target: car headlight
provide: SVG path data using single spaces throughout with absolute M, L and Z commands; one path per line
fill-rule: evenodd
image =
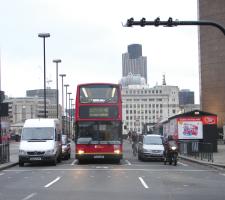
M 49 155 L 55 154 L 55 150 L 53 149 L 49 150 L 48 151 L 47 149 L 46 154 Z
M 143 152 L 150 152 L 150 150 L 143 148 L 143 150 L 142 148 Z
M 171 148 L 172 150 L 176 150 L 176 146 L 172 146 Z
M 24 150 L 19 150 L 19 155 L 26 155 L 28 153 Z

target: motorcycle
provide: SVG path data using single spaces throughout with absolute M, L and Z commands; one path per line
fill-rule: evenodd
M 178 150 L 176 145 L 172 145 L 174 146 L 169 147 L 167 151 L 165 152 L 164 159 L 164 164 L 165 166 L 168 161 L 169 165 L 172 165 L 172 162 L 175 167 L 177 165 L 178 155 Z

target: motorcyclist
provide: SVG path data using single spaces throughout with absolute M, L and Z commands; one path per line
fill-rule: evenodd
M 165 148 L 164 152 L 164 156 L 167 161 L 168 159 L 171 155 L 170 155 L 172 151 L 178 152 L 178 147 L 176 139 L 175 141 L 172 135 L 169 135 L 165 141 L 164 144 L 164 150 Z

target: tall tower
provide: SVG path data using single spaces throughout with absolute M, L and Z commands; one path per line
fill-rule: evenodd
M 199 34 L 200 38 L 199 42 L 200 52 L 200 82 L 201 86 L 200 93 L 200 97 L 201 109 L 204 111 L 214 113 L 218 115 L 218 126 L 220 129 L 225 122 L 225 37 L 223 33 L 218 29 L 214 27 L 210 26 L 204 27 L 200 25 Z M 218 0 L 214 1 L 208 0 L 198 0 L 199 10 L 199 20 L 209 20 L 214 21 L 224 26 L 225 26 L 225 0 Z
M 131 73 L 134 75 L 138 75 L 138 74 L 142 77 L 144 77 L 147 84 L 147 57 L 143 56 L 142 55 L 142 46 L 139 44 L 130 44 L 132 45 L 128 45 L 128 52 L 123 54 L 122 57 L 122 75 L 123 77 L 128 76 L 129 73 Z

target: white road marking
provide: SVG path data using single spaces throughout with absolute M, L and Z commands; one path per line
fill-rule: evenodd
M 183 166 L 188 166 L 188 165 L 181 162 L 179 162 L 177 163 Z
M 6 173 L 0 173 L 0 176 L 4 175 Z
M 71 164 L 72 166 L 76 164 L 75 163 L 77 162 L 77 159 L 75 159 Z
M 139 177 L 139 179 L 143 186 L 147 189 L 149 188 L 147 184 L 145 182 L 142 177 Z
M 43 187 L 47 188 L 51 186 L 51 185 L 55 183 L 61 179 L 61 177 L 57 177 L 57 178 Z
M 131 165 L 131 163 L 127 160 L 124 161 L 129 165 Z
M 163 172 L 167 173 L 176 172 L 216 172 L 219 170 L 210 170 L 186 169 L 175 169 L 177 168 L 171 169 L 173 168 L 167 169 L 156 169 L 138 168 L 131 168 L 133 169 L 125 168 L 107 168 L 109 169 L 101 168 L 100 169 L 94 168 L 45 168 L 47 169 L 43 169 L 27 170 L 3 170 L 6 172 L 13 172 L 18 171 L 27 172 L 36 171 L 34 172 L 47 171 L 82 171 L 98 171 L 102 170 L 107 171 L 139 171 L 156 172 Z
M 33 193 L 24 198 L 21 200 L 26 200 L 30 199 L 38 193 Z
M 220 173 L 220 175 L 225 176 L 225 174 Z
M 101 166 L 96 166 L 96 169 L 108 169 L 108 167 L 104 166 L 103 167 Z

